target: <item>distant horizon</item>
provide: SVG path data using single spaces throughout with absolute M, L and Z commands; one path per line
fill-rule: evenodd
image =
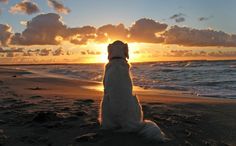
M 106 64 L 105 62 L 91 63 L 86 62 L 76 63 L 63 63 L 57 62 L 59 63 L 28 63 L 24 64 L 18 63 L 14 64 L 10 63 L 12 64 L 1 64 L 0 62 L 0 66 L 20 66 L 41 65 L 81 65 L 85 64 L 83 65 L 96 64 Z M 206 60 L 202 59 L 204 60 L 173 60 L 167 61 L 169 60 L 161 61 L 148 61 L 142 62 L 144 61 L 140 62 L 130 62 L 128 63 L 135 64 L 150 63 L 166 62 L 205 62 L 203 61 L 210 62 L 219 62 L 236 61 L 236 59 L 231 59 L 225 60 L 227 59 L 217 60 L 210 60 L 204 59 Z

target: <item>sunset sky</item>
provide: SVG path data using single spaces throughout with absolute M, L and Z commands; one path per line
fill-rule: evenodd
M 120 39 L 129 44 L 130 58 L 130 62 L 181 60 L 195 60 L 204 59 L 215 60 L 236 59 L 236 0 L 132 0 L 49 0 L 0 0 L 0 64 L 11 63 L 89 63 L 106 62 L 106 58 L 107 45 L 115 40 Z

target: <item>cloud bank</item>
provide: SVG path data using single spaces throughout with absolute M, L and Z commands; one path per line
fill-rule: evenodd
M 36 13 L 38 13 L 40 11 L 37 4 L 33 2 L 27 0 L 23 0 L 22 2 L 16 4 L 10 8 L 9 12 L 14 14 L 19 12 L 20 13 L 25 13 L 29 15 Z
M 194 29 L 186 27 L 172 26 L 174 27 L 172 27 L 164 33 L 165 39 L 165 43 L 168 44 L 174 44 L 186 46 L 217 46 L 232 47 L 236 47 L 236 35 L 234 35 L 228 34 L 222 31 L 217 31 L 208 29 L 202 30 Z
M 11 26 L 2 24 L 0 26 L 0 40 L 1 46 L 14 45 L 23 45 L 27 46 L 32 45 L 59 45 L 65 41 L 78 45 L 85 45 L 91 41 L 101 43 L 107 43 L 118 39 L 123 40 L 128 42 L 147 43 L 153 43 L 172 44 L 184 46 L 215 46 L 232 47 L 236 47 L 236 34 L 229 34 L 222 31 L 218 31 L 209 29 L 196 29 L 188 27 L 172 26 L 168 26 L 167 24 L 156 21 L 151 19 L 143 18 L 136 21 L 129 27 L 125 27 L 122 23 L 117 25 L 109 24 L 104 25 L 97 28 L 93 26 L 72 27 L 68 27 L 62 20 L 61 15 L 54 13 L 50 13 L 46 14 L 41 14 L 35 17 L 31 20 L 26 22 L 26 26 L 25 30 L 21 33 L 17 33 L 13 34 L 11 31 Z M 175 18 L 178 16 L 172 16 Z
M 26 56 L 59 56 L 70 55 L 72 54 L 68 51 L 65 51 L 65 49 L 61 47 L 55 49 L 51 49 L 47 48 L 31 50 L 32 49 L 18 48 L 14 48 L 4 49 L 0 47 L 0 57 L 9 57 Z
M 210 51 L 212 52 L 201 51 L 185 50 L 171 50 L 167 52 L 163 55 L 166 57 L 236 57 L 236 51 Z

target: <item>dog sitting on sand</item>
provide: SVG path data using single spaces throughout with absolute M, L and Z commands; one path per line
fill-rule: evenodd
M 109 63 L 105 67 L 105 72 L 103 81 L 104 89 L 104 95 L 103 99 L 101 103 L 100 114 L 100 122 L 102 129 L 108 130 L 112 130 L 122 132 L 136 132 L 145 138 L 149 140 L 164 141 L 165 137 L 164 133 L 161 130 L 154 122 L 147 120 L 143 120 L 143 113 L 137 97 L 133 95 L 133 87 L 130 72 L 130 66 L 126 59 L 129 59 L 128 49 L 128 45 L 120 41 L 116 41 L 113 43 L 108 45 L 108 55 Z

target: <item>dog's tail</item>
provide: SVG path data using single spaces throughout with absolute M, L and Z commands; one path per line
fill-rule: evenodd
M 168 140 L 165 135 L 162 131 L 158 126 L 158 125 L 153 122 L 149 120 L 144 120 L 142 124 L 142 126 L 140 130 L 139 131 L 139 135 L 143 137 L 144 137 L 144 139 L 151 141 L 164 142 Z

